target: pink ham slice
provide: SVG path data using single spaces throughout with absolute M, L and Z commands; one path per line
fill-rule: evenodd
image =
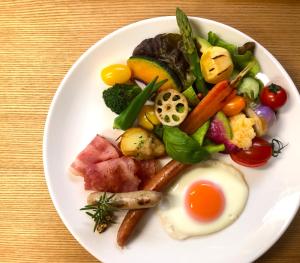
M 111 143 L 106 139 L 100 135 L 96 135 L 96 136 L 76 158 L 74 162 L 71 164 L 70 169 L 73 174 L 83 176 L 85 175 L 87 170 L 89 169 L 92 164 L 94 164 L 111 159 L 114 159 L 120 157 L 121 155 L 118 149 Z
M 70 167 L 70 170 L 73 174 L 83 176 L 85 183 L 85 189 L 88 190 L 112 192 L 122 192 L 135 191 L 142 187 L 146 181 L 150 179 L 159 169 L 157 160 L 148 160 L 142 161 L 134 159 L 130 157 L 121 156 L 119 149 L 106 139 L 98 134 L 77 157 Z
M 153 159 L 154 160 L 146 160 L 136 161 L 136 163 L 138 166 L 137 176 L 141 179 L 141 183 L 139 186 L 140 189 L 142 189 L 143 185 L 150 179 L 158 172 L 160 168 L 159 163 L 157 160 Z
M 133 159 L 128 157 L 122 157 L 118 158 L 109 160 L 98 163 L 90 167 L 84 177 L 86 190 L 102 191 L 111 192 L 123 192 L 136 191 L 141 181 L 136 175 L 138 167 Z

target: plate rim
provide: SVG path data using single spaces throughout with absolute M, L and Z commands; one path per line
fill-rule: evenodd
M 51 182 L 51 178 L 48 166 L 48 153 L 47 149 L 48 143 L 48 137 L 49 129 L 54 109 L 58 99 L 63 89 L 63 87 L 79 64 L 86 59 L 86 57 L 101 45 L 121 32 L 133 27 L 138 26 L 160 20 L 165 20 L 174 19 L 176 16 L 158 16 L 156 17 L 149 18 L 130 23 L 125 25 L 109 33 L 102 38 L 98 40 L 82 53 L 71 66 L 56 90 L 49 107 L 44 127 L 42 152 L 43 158 L 43 168 L 47 186 L 53 205 L 60 218 L 67 229 L 82 247 L 98 260 L 100 259 L 93 251 L 89 249 L 87 245 L 81 240 L 80 235 L 75 232 L 63 214 L 58 204 L 59 202 L 55 196 Z M 300 94 L 288 73 L 278 60 L 266 48 L 253 38 L 232 26 L 211 19 L 193 16 L 188 16 L 191 20 L 205 21 L 212 24 L 215 24 L 220 27 L 234 31 L 253 41 L 263 49 L 266 54 L 281 71 L 291 87 L 294 94 L 293 95 L 297 94 L 298 101 L 300 102 Z M 299 204 L 293 208 L 292 215 L 288 218 L 274 237 L 264 247 L 263 245 L 259 251 L 258 249 L 250 261 L 255 261 L 268 251 L 282 236 L 286 231 L 295 217 L 300 207 L 300 195 L 297 202 Z

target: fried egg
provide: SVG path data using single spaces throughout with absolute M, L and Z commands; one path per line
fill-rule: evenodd
M 171 186 L 159 208 L 159 216 L 163 227 L 170 236 L 175 239 L 185 239 L 189 237 L 205 235 L 216 232 L 230 225 L 237 219 L 244 209 L 248 198 L 248 187 L 242 173 L 231 165 L 215 160 L 209 160 L 201 163 L 192 167 L 184 174 Z

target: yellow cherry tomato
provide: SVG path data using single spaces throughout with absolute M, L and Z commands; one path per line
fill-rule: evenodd
M 138 119 L 138 124 L 142 127 L 148 130 L 153 130 L 154 126 L 160 124 L 160 122 L 156 116 L 154 109 L 154 106 L 150 105 L 144 105 L 139 114 Z
M 103 80 L 105 84 L 109 85 L 113 85 L 117 83 L 122 84 L 122 83 L 126 83 L 131 77 L 131 72 L 130 68 L 126 65 L 120 64 L 113 64 L 103 69 L 101 73 L 102 80 Z

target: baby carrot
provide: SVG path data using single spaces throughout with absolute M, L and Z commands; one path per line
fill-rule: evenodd
M 208 93 L 200 102 L 188 116 L 182 124 L 181 126 L 182 130 L 189 134 L 193 133 L 203 124 L 210 118 L 218 111 L 222 108 L 222 103 L 225 98 L 232 92 L 233 88 L 230 86 L 228 81 L 222 81 L 215 85 Z

